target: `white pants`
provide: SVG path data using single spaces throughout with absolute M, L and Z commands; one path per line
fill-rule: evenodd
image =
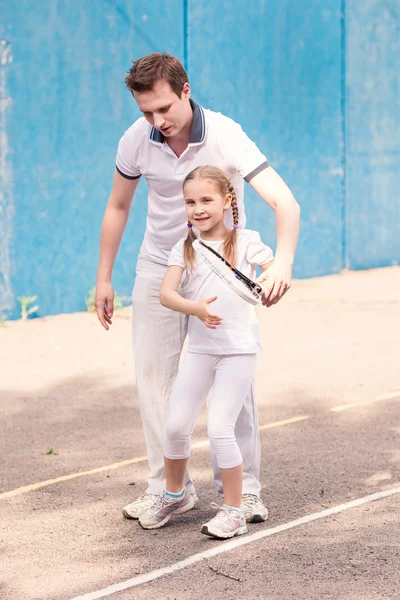
M 164 307 L 160 304 L 159 295 L 161 283 L 166 270 L 165 266 L 139 259 L 133 294 L 133 340 L 138 398 L 150 469 L 147 492 L 160 495 L 165 486 L 165 478 L 163 456 L 163 440 L 168 406 L 174 382 L 178 372 L 180 355 L 187 332 L 187 316 Z M 254 387 L 251 383 L 251 388 L 236 423 L 235 432 L 237 442 L 243 458 L 243 493 L 259 495 L 261 487 L 259 482 L 260 464 L 260 443 L 258 427 L 258 418 L 254 395 Z M 215 456 L 212 452 L 211 457 L 217 491 L 222 495 L 222 484 Z
M 166 422 L 163 448 L 165 457 L 172 459 L 181 459 L 190 457 L 190 442 L 196 419 L 209 391 L 212 386 L 212 392 L 208 402 L 207 430 L 211 449 L 215 456 L 218 467 L 226 469 L 236 467 L 243 463 L 242 456 L 235 437 L 235 426 L 254 378 L 256 363 L 256 354 L 228 355 L 219 356 L 193 353 L 189 352 L 180 368 L 171 397 Z

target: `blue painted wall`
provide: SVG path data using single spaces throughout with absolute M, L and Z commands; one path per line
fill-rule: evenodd
M 345 91 L 346 127 L 345 143 L 346 223 L 346 265 L 356 270 L 400 263 L 400 195 L 399 191 L 400 171 L 400 0 L 349 0 L 346 5 L 346 87 Z
M 19 314 L 18 295 L 38 295 L 39 315 L 85 310 L 84 300 L 95 281 L 100 225 L 112 180 L 118 139 L 140 114 L 122 81 L 132 59 L 154 51 L 167 51 L 178 56 L 187 66 L 195 99 L 205 106 L 220 111 L 238 120 L 287 182 L 302 205 L 302 229 L 294 275 L 304 277 L 339 272 L 343 267 L 360 268 L 390 264 L 400 259 L 398 230 L 399 198 L 394 179 L 399 170 L 399 38 L 400 0 L 323 0 L 254 0 L 245 14 L 242 0 L 232 0 L 228 5 L 201 0 L 131 0 L 83 0 L 79 3 L 51 0 L 33 4 L 27 0 L 0 0 L 0 313 L 16 319 Z M 131 218 L 117 260 L 113 281 L 118 293 L 129 296 L 146 217 L 146 186 L 142 181 L 134 201 Z M 248 226 L 260 229 L 263 238 L 274 245 L 274 215 L 247 186 Z
M 341 54 L 340 3 L 336 0 L 297 2 L 290 0 L 253 0 L 249 13 L 244 16 L 242 0 L 230 0 L 230 10 L 225 12 L 220 3 L 204 0 L 194 3 L 189 15 L 188 51 L 190 76 L 194 94 L 203 105 L 225 113 L 239 122 L 247 133 L 263 150 L 271 164 L 289 185 L 302 207 L 302 228 L 294 274 L 303 278 L 341 271 L 341 211 L 340 204 L 341 182 Z M 246 204 L 250 227 L 258 229 L 266 241 L 275 242 L 275 215 L 248 186 Z

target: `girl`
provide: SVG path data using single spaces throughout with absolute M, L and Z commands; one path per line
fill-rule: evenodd
M 256 354 L 260 348 L 258 324 L 254 306 L 247 303 L 218 278 L 201 259 L 196 257 L 192 244 L 196 237 L 191 227 L 196 227 L 202 240 L 219 252 L 233 265 L 254 280 L 256 264 L 264 270 L 272 264 L 272 250 L 261 242 L 259 233 L 248 230 L 239 230 L 238 211 L 235 190 L 223 172 L 214 166 L 203 166 L 195 169 L 185 178 L 183 186 L 189 229 L 187 238 L 177 243 L 171 251 L 168 268 L 163 281 L 160 294 L 161 305 L 189 315 L 189 341 L 188 352 L 179 372 L 170 400 L 163 443 L 166 478 L 166 489 L 155 505 L 141 515 L 139 521 L 144 529 L 161 528 L 173 514 L 181 514 L 193 507 L 193 498 L 183 485 L 190 451 L 190 441 L 196 418 L 209 391 L 213 387 L 208 406 L 208 435 L 220 470 L 224 493 L 224 503 L 214 518 L 202 527 L 201 532 L 216 538 L 227 538 L 247 533 L 246 518 L 241 508 L 242 484 L 242 457 L 235 438 L 235 425 L 253 380 L 256 366 Z M 233 216 L 233 228 L 226 227 L 224 216 L 229 210 Z M 180 285 L 183 296 L 177 293 Z

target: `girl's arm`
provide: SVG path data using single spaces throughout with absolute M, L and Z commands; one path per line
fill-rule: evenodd
M 160 292 L 160 301 L 163 306 L 172 310 L 189 315 L 193 315 L 193 313 L 195 302 L 183 298 L 177 291 L 183 275 L 184 269 L 181 267 L 173 265 L 175 266 L 169 266 L 163 279 Z
M 163 306 L 172 310 L 197 317 L 209 328 L 214 329 L 222 322 L 221 318 L 209 312 L 209 305 L 218 298 L 214 297 L 198 302 L 185 299 L 177 292 L 182 276 L 184 269 L 181 267 L 173 265 L 168 267 L 161 286 L 160 295 L 160 301 Z

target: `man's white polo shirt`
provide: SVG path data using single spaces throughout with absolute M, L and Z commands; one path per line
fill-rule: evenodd
M 239 124 L 224 115 L 203 108 L 191 100 L 193 119 L 189 145 L 182 155 L 178 158 L 165 141 L 163 135 L 148 123 L 144 117 L 140 118 L 126 131 L 119 144 L 116 162 L 116 168 L 124 178 L 135 179 L 143 175 L 148 183 L 148 210 L 146 230 L 139 257 L 159 264 L 167 265 L 171 248 L 187 233 L 187 220 L 182 188 L 183 180 L 190 171 L 201 165 L 210 165 L 217 166 L 227 174 L 236 190 L 239 212 L 239 226 L 244 229 L 246 222 L 243 198 L 244 192 L 243 179 L 249 181 L 257 174 L 268 167 L 267 159 L 243 131 Z M 232 216 L 228 210 L 227 219 L 227 226 L 232 227 Z

